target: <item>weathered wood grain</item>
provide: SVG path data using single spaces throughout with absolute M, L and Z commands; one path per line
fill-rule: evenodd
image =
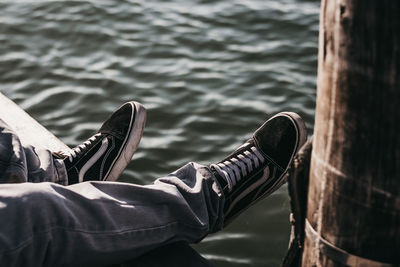
M 385 0 L 381 1 L 369 0 L 322 0 L 319 43 L 319 52 L 317 104 L 308 200 L 307 220 L 320 236 L 332 244 L 354 255 L 376 261 L 400 265 L 400 24 L 400 1 Z M 329 258 L 307 235 L 303 257 L 303 266 L 343 266 L 344 264 Z M 353 263 L 354 266 L 362 266 L 361 263 Z

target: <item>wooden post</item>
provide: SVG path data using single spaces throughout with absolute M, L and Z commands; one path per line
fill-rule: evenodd
M 391 266 L 400 264 L 400 0 L 322 0 L 319 43 L 319 55 L 317 104 L 309 187 L 306 228 L 306 236 L 302 266 Z

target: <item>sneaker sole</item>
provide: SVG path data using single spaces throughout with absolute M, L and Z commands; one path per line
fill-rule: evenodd
M 116 181 L 120 176 L 127 166 L 131 160 L 133 156 L 136 151 L 141 139 L 145 125 L 146 121 L 146 110 L 143 105 L 137 102 L 132 101 L 127 103 L 132 104 L 132 111 L 131 126 L 127 135 L 116 158 L 114 160 L 108 173 L 105 175 L 104 180 L 109 181 Z

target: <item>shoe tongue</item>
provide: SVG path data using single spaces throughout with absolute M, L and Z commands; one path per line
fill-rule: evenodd
M 215 169 L 215 168 L 211 166 L 210 168 L 212 172 L 220 186 L 224 193 L 228 191 L 228 184 L 225 178 L 220 175 Z
M 64 159 L 68 156 L 64 155 L 62 151 L 57 151 L 59 152 L 52 152 L 52 156 L 57 159 Z
M 61 151 L 57 151 L 59 152 L 52 152 L 52 155 L 54 158 L 63 160 L 64 163 L 67 169 L 71 166 L 71 164 L 68 156 Z
M 248 140 L 234 151 L 234 153 L 240 153 L 243 149 L 247 149 L 252 146 L 254 146 L 254 140 L 252 139 L 250 139 Z

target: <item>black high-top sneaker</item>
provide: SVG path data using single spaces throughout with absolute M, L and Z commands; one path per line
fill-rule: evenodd
M 226 158 L 218 163 L 210 165 L 210 167 L 222 189 L 225 197 L 224 214 L 224 226 L 230 223 L 236 216 L 256 202 L 277 190 L 280 186 L 286 182 L 285 176 L 289 165 L 299 148 L 305 143 L 307 136 L 305 124 L 297 113 L 286 112 L 282 112 L 269 119 L 254 133 L 253 137 Z
M 73 184 L 89 180 L 94 180 L 105 181 L 103 180 L 113 181 L 117 180 L 130 161 L 141 139 L 146 119 L 146 110 L 140 103 L 134 102 L 128 102 L 123 105 L 105 121 L 98 132 L 80 145 L 68 151 L 54 153 L 54 156 L 63 157 L 68 176 L 68 184 Z

